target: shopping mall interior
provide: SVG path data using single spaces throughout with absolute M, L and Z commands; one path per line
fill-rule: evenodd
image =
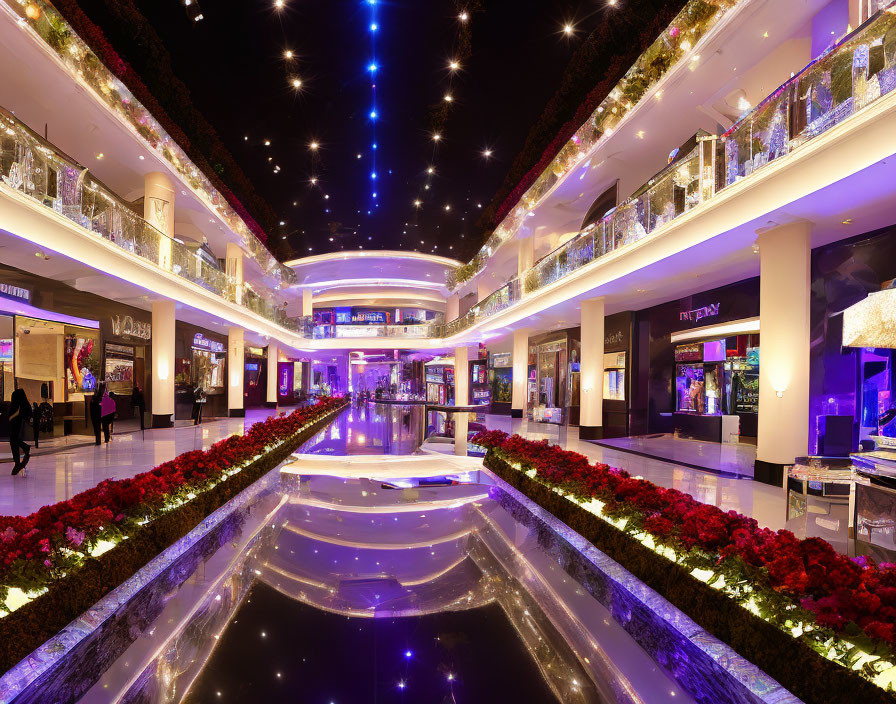
M 0 703 L 471 702 L 830 704 L 896 700 L 896 0 L 562 0 L 525 6 L 508 1 L 131 0 L 0 0 Z

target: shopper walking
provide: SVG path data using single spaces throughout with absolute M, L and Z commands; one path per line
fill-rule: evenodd
M 199 425 L 202 421 L 202 416 L 203 408 L 207 400 L 205 392 L 201 385 L 198 385 L 194 390 L 194 396 L 193 413 L 194 425 Z
M 140 423 L 140 430 L 145 431 L 145 415 L 146 403 L 144 393 L 136 383 L 132 392 L 132 407 L 138 412 Z
M 101 417 L 102 419 L 101 404 L 102 398 L 105 391 L 105 383 L 100 383 L 91 398 L 89 404 L 89 414 L 95 437 L 95 445 L 101 445 Z
M 101 422 L 105 443 L 110 443 L 112 425 L 114 420 L 116 409 L 116 402 L 108 392 L 105 387 L 107 387 L 103 382 L 103 394 L 100 402 Z
M 16 475 L 24 469 L 28 463 L 30 456 L 30 447 L 22 439 L 22 434 L 27 423 L 33 415 L 33 410 L 24 390 L 19 388 L 13 391 L 10 402 L 9 411 L 9 438 L 14 464 L 11 474 Z M 20 450 L 24 458 L 20 461 Z

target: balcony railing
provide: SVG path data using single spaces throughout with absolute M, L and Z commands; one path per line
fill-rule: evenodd
M 896 3 L 889 3 L 889 9 L 881 10 L 858 29 L 833 46 L 777 90 L 723 135 L 724 153 L 719 152 L 717 138 L 709 135 L 699 136 L 697 145 L 691 152 L 659 173 L 631 197 L 604 217 L 543 258 L 522 275 L 524 294 L 530 294 L 563 279 L 584 266 L 616 250 L 639 241 L 736 181 L 748 177 L 768 163 L 807 143 L 896 88 Z M 442 336 L 454 335 L 522 298 L 518 278 L 506 285 L 510 295 L 501 289 L 465 314 L 444 326 Z M 716 155 L 725 162 L 724 176 L 716 171 Z M 497 310 L 489 304 L 495 295 L 501 303 Z
M 370 338 L 393 338 L 418 339 L 438 337 L 440 324 L 434 323 L 410 324 L 384 324 L 380 325 L 370 324 L 326 324 L 316 323 L 305 317 L 302 321 L 302 328 L 304 336 L 314 339 L 347 339 Z
M 814 139 L 896 88 L 896 15 L 891 11 L 896 6 L 891 5 L 890 10 L 880 11 L 866 23 L 837 43 L 780 87 L 724 134 L 725 152 L 725 187 L 747 177 L 767 164 Z
M 137 214 L 121 199 L 97 179 L 85 168 L 63 154 L 5 110 L 0 109 L 0 180 L 5 187 L 22 193 L 87 230 L 163 270 L 170 272 L 217 295 L 230 302 L 237 303 L 273 322 L 296 331 L 296 321 L 290 321 L 282 310 L 244 284 L 240 286 L 224 272 L 202 259 L 196 252 L 166 235 Z

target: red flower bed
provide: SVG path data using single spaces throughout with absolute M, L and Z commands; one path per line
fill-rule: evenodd
M 613 519 L 628 519 L 627 526 L 650 534 L 656 542 L 680 551 L 697 551 L 709 557 L 715 569 L 727 568 L 761 588 L 767 588 L 784 597 L 784 610 L 799 606 L 812 614 L 818 626 L 836 631 L 846 640 L 874 648 L 868 639 L 884 646 L 883 655 L 894 642 L 896 619 L 896 564 L 878 563 L 864 557 L 849 558 L 835 551 L 826 541 L 818 538 L 797 539 L 791 531 L 761 528 L 755 519 L 703 503 L 676 489 L 664 488 L 604 464 L 591 464 L 585 456 L 542 441 L 536 442 L 499 431 L 484 431 L 474 436 L 471 442 L 497 452 L 502 459 L 536 471 L 536 479 L 584 501 L 595 499 L 604 503 L 603 514 Z
M 245 434 L 230 436 L 217 442 L 208 449 L 188 452 L 153 469 L 126 479 L 108 479 L 70 499 L 46 506 L 27 516 L 0 516 L 0 602 L 5 600 L 9 588 L 17 587 L 27 592 L 45 587 L 78 565 L 102 540 L 115 541 L 132 533 L 167 507 L 190 498 L 225 479 L 226 475 L 292 437 L 305 427 L 343 403 L 343 399 L 324 398 L 314 405 L 298 409 L 288 415 L 281 415 L 253 424 Z

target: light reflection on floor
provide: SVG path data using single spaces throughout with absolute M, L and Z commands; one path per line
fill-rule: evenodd
M 373 454 L 405 455 L 414 453 L 424 440 L 424 407 L 420 405 L 403 405 L 363 403 L 352 405 L 348 411 L 343 413 L 327 428 L 312 439 L 300 451 L 306 454 L 348 455 Z

